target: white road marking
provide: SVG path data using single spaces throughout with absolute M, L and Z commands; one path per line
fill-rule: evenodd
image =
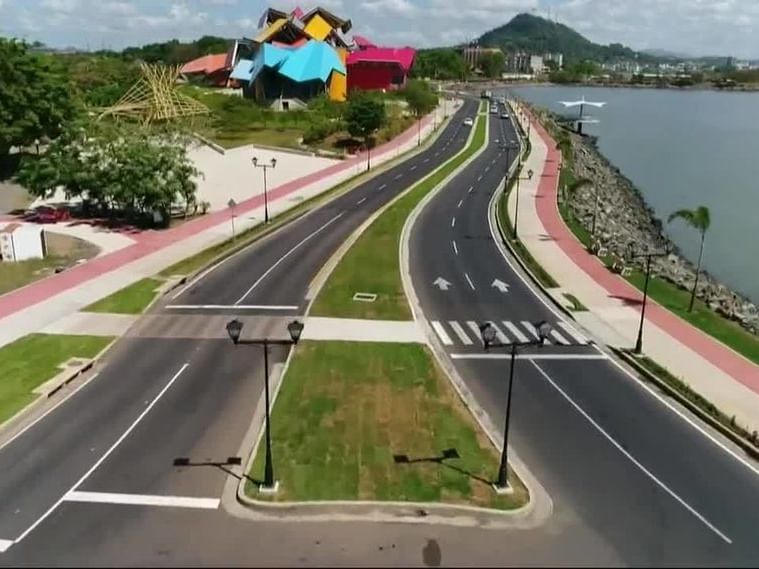
M 531 360 L 605 360 L 610 358 L 602 354 L 521 354 L 517 353 L 516 359 Z M 510 353 L 462 353 L 460 354 L 450 354 L 451 358 L 457 360 L 507 360 L 511 358 Z
M 425 163 L 429 162 L 429 158 L 425 158 L 423 161 L 423 163 Z
M 469 195 L 470 194 L 472 193 L 474 188 L 472 187 L 474 186 L 470 187 L 468 190 Z
M 457 321 L 449 321 L 449 324 L 464 345 L 472 345 L 472 341 L 467 335 L 465 331 Z
M 712 524 L 703 516 L 660 480 L 636 459 L 620 444 L 608 433 L 559 386 L 551 378 L 538 364 L 532 361 L 532 364 L 546 380 L 551 385 L 600 433 L 621 453 L 662 489 L 700 521 L 728 544 L 732 544 L 732 540 Z
M 386 184 L 382 184 L 382 185 L 378 187 L 378 191 L 381 190 L 385 189 L 387 185 Z
M 496 331 L 496 337 L 499 343 L 504 344 L 510 343 L 510 339 L 508 337 L 500 328 L 495 322 L 490 321 L 490 323 Z
M 484 170 L 487 174 L 488 170 L 489 172 L 490 166 L 486 166 Z
M 472 321 L 467 321 L 466 323 L 475 336 L 477 338 L 481 340 L 481 334 L 479 326 L 476 322 Z
M 458 250 L 457 245 L 455 239 L 452 243 L 453 249 L 456 255 L 460 254 L 458 252 Z
M 188 367 L 189 363 L 182 364 L 182 366 L 162 389 L 135 420 L 113 444 L 77 482 L 60 498 L 39 518 L 17 538 L 13 542 L 18 543 L 22 540 L 45 520 L 64 500 L 67 494 L 75 490 L 90 477 L 95 470 L 99 467 L 126 438 L 136 427 Z
M 242 305 L 238 304 L 232 305 L 216 305 L 211 304 L 207 305 L 168 305 L 166 309 L 207 309 L 230 310 L 246 309 L 267 310 L 279 311 L 286 310 L 296 310 L 300 307 L 296 305 Z
M 529 341 L 528 337 L 524 334 L 522 332 L 516 325 L 509 321 L 503 321 L 503 323 L 508 330 L 516 337 L 517 341 L 522 342 L 527 342 Z
M 249 289 L 239 298 L 235 304 L 240 304 L 271 272 L 289 256 L 309 240 L 333 223 L 338 219 L 343 216 L 345 212 L 342 212 L 332 218 L 307 236 L 289 250 L 278 260 L 263 274 L 259 277 Z
M 358 201 L 357 204 L 358 205 L 359 205 L 366 201 L 367 197 L 364 197 Z
M 570 345 L 571 343 L 555 329 L 552 329 L 550 333 L 550 334 L 558 343 L 566 345 Z
M 562 321 L 559 321 L 558 324 L 566 333 L 576 340 L 579 344 L 585 344 L 589 343 L 589 340 L 566 323 Z
M 531 322 L 527 321 L 521 321 L 521 323 L 536 340 L 540 338 L 537 330 Z M 547 345 L 551 344 L 550 340 L 546 338 L 543 342 Z
M 439 156 L 440 152 L 436 152 L 434 156 L 436 157 Z
M 398 174 L 393 178 L 396 180 L 400 179 L 403 175 L 404 174 L 400 173 Z M 380 189 L 382 189 L 381 187 Z
M 414 171 L 417 167 L 416 165 L 412 165 L 410 168 L 410 171 Z
M 476 290 L 476 289 L 471 279 L 468 274 L 469 273 L 465 273 L 465 277 L 468 283 L 472 290 Z
M 454 217 L 453 217 L 451 222 L 451 226 L 452 228 L 455 227 L 456 218 Z
M 4 552 L 12 546 L 14 542 L 13 540 L 0 539 L 0 553 Z
M 77 491 L 69 491 L 64 498 L 66 502 L 77 502 L 134 505 L 188 508 L 218 510 L 220 499 L 216 498 L 183 497 L 177 496 L 144 495 L 132 494 Z
M 480 182 L 482 179 L 482 175 L 480 175 L 479 177 L 478 175 L 477 182 Z
M 66 397 L 62 399 L 36 419 L 22 429 L 1 445 L 0 446 L 0 450 L 9 445 L 20 437 L 29 430 L 40 422 L 64 403 L 87 385 L 99 375 L 99 372 L 93 374 L 85 381 L 79 385 Z
M 444 345 L 452 345 L 453 342 L 439 321 L 431 321 L 431 325 Z
M 457 209 L 460 208 L 463 203 L 463 199 L 459 201 L 457 205 Z

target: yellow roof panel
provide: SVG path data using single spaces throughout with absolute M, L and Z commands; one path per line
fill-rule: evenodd
M 254 40 L 254 41 L 259 43 L 263 43 L 270 39 L 273 35 L 280 31 L 287 23 L 287 19 L 280 19 L 275 21 L 269 26 L 260 33 Z
M 305 32 L 315 39 L 322 41 L 329 35 L 333 28 L 321 15 L 315 14 L 306 25 Z

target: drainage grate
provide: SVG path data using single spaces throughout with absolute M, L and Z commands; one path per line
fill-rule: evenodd
M 377 299 L 377 294 L 369 293 L 358 292 L 354 294 L 353 299 L 354 301 L 367 302 L 373 302 Z

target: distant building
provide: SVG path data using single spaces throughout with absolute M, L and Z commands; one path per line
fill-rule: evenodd
M 543 56 L 537 55 L 530 55 L 529 67 L 530 71 L 535 75 L 540 75 L 545 71 L 545 67 L 544 60 Z
M 4 262 L 16 262 L 34 259 L 39 259 L 44 258 L 47 248 L 46 238 L 44 229 L 34 225 L 27 225 L 19 223 L 11 223 L 0 229 L 0 259 Z
M 557 53 L 547 53 L 543 55 L 543 59 L 546 64 L 549 62 L 553 62 L 558 70 L 563 68 L 563 53 Z
M 521 52 L 512 52 L 506 58 L 506 70 L 508 73 L 525 74 L 531 74 L 530 57 L 527 53 Z
M 459 50 L 470 69 L 476 69 L 480 68 L 483 56 L 495 54 L 503 54 L 502 50 L 498 48 L 490 48 L 480 47 L 476 42 L 465 46 L 461 46 Z
M 408 76 L 415 60 L 416 52 L 413 48 L 408 47 L 400 48 L 378 47 L 361 36 L 354 36 L 354 43 L 358 48 L 347 56 L 348 84 L 348 90 L 393 90 L 403 88 L 406 84 Z

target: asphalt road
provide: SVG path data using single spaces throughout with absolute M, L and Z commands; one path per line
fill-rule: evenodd
M 517 362 L 512 411 L 510 443 L 553 497 L 556 514 L 550 524 L 568 539 L 578 527 L 591 528 L 601 542 L 608 544 L 626 564 L 756 565 L 759 561 L 759 470 L 738 460 L 686 421 L 608 359 L 559 313 L 540 298 L 499 251 L 488 223 L 488 206 L 506 167 L 506 158 L 494 144 L 428 204 L 415 224 L 410 239 L 410 263 L 414 288 L 440 343 L 496 426 L 504 422 L 509 359 L 474 359 L 484 356 L 475 325 L 492 320 L 508 342 L 531 337 L 530 323 L 547 320 L 559 335 L 550 337 L 551 346 L 523 351 L 543 359 L 522 359 Z M 491 115 L 490 140 L 516 137 L 510 122 Z M 439 278 L 451 284 L 441 290 Z M 595 561 L 590 550 L 587 562 Z

